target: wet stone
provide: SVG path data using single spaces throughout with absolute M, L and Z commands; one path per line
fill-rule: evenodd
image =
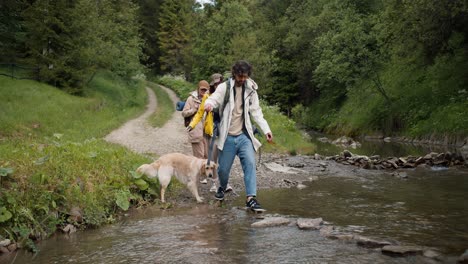
M 311 229 L 315 230 L 320 229 L 320 227 L 323 223 L 323 219 L 321 218 L 312 219 L 306 218 L 300 218 L 298 219 L 297 220 L 297 225 L 299 229 Z
M 320 230 L 320 235 L 326 237 L 330 236 L 330 235 L 333 231 L 334 230 L 334 226 L 322 226 L 322 228 Z
M 389 246 L 384 246 L 382 249 L 382 253 L 385 254 L 389 255 L 402 256 L 416 255 L 420 255 L 423 253 L 423 249 L 421 247 L 409 246 L 397 246 L 387 245 Z
M 458 258 L 458 262 L 456 263 L 459 263 L 468 264 L 468 249 Z
M 368 248 L 378 248 L 382 247 L 393 244 L 391 242 L 385 241 L 377 240 L 362 236 L 354 236 L 354 238 L 356 241 L 357 245 Z
M 436 259 L 440 257 L 441 255 L 442 254 L 438 252 L 433 250 L 426 250 L 423 252 L 423 256 L 428 257 L 426 258 L 431 258 Z
M 277 226 L 286 225 L 290 224 L 291 220 L 287 218 L 283 217 L 266 217 L 266 218 L 260 221 L 256 222 L 251 225 L 253 227 L 268 227 Z

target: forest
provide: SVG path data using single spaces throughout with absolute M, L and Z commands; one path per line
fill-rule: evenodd
M 0 74 L 12 65 L 34 68 L 34 79 L 53 85 L 79 97 L 98 71 L 105 70 L 128 79 L 139 75 L 150 79 L 165 75 L 177 76 L 194 83 L 216 72 L 226 73 L 237 59 L 245 59 L 254 65 L 253 77 L 259 85 L 261 98 L 270 105 L 275 105 L 304 128 L 339 134 L 401 136 L 455 140 L 466 137 L 468 129 L 468 5 L 466 0 L 215 0 L 202 5 L 195 0 L 54 0 L 5 0 L 0 3 Z

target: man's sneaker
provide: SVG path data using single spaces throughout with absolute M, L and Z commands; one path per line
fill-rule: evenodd
M 212 192 L 217 192 L 217 189 L 216 184 L 213 184 L 210 189 L 209 191 Z
M 224 200 L 224 189 L 221 187 L 219 187 L 217 193 L 216 191 L 215 197 L 216 199 L 221 201 Z
M 260 212 L 267 211 L 261 207 L 261 206 L 255 198 L 251 198 L 247 203 L 246 201 L 246 206 L 252 210 L 258 212 Z
M 228 184 L 225 191 L 226 193 L 229 192 L 233 191 L 233 189 L 231 185 L 229 184 Z
M 208 182 L 207 179 L 204 179 L 200 181 L 200 183 L 205 184 L 209 183 Z

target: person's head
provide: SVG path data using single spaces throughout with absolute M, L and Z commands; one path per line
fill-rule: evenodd
M 210 93 L 213 93 L 216 89 L 219 84 L 223 81 L 223 76 L 221 74 L 217 73 L 216 73 L 212 75 L 211 76 L 210 89 Z
M 200 97 L 204 96 L 204 94 L 208 91 L 210 87 L 209 83 L 205 80 L 201 80 L 198 84 L 198 93 Z
M 239 60 L 233 65 L 232 70 L 231 72 L 233 77 L 234 77 L 236 86 L 242 86 L 245 82 L 250 76 L 252 71 L 252 67 L 251 64 L 244 60 Z

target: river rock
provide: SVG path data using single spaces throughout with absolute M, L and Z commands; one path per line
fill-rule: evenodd
M 7 247 L 1 246 L 0 247 L 0 253 L 9 253 L 10 252 Z
M 457 263 L 468 264 L 468 248 L 458 259 Z
M 285 173 L 290 174 L 296 174 L 299 172 L 303 173 L 304 171 L 296 168 L 285 166 L 281 166 L 283 165 L 273 162 L 269 162 L 271 163 L 264 163 L 265 166 L 272 171 L 277 172 Z
M 268 217 L 260 221 L 256 222 L 251 225 L 253 227 L 269 227 L 276 226 L 287 225 L 291 223 L 291 220 L 287 218 L 283 217 Z
M 70 224 L 69 224 L 63 228 L 62 231 L 65 233 L 73 233 L 77 231 L 76 227 L 74 225 Z
M 310 178 L 309 176 L 309 181 L 316 181 L 320 178 L 317 176 L 311 176 Z
M 307 186 L 301 183 L 298 183 L 296 187 L 299 189 L 303 189 L 307 188 Z
M 320 230 L 320 235 L 326 237 L 327 237 L 333 232 L 334 228 L 334 226 L 327 225 L 329 226 L 322 226 L 322 228 Z
M 368 248 L 380 248 L 388 245 L 392 245 L 392 243 L 387 241 L 385 241 L 377 240 L 362 236 L 357 235 L 353 237 L 356 241 L 357 245 Z
M 4 246 L 5 247 L 11 244 L 11 240 L 9 239 L 5 239 L 1 241 L 0 242 L 0 246 Z
M 16 243 L 13 243 L 11 244 L 7 247 L 10 252 L 16 251 L 18 247 Z
M 331 141 L 326 137 L 320 137 L 322 138 L 318 138 L 318 141 L 325 143 L 330 143 Z
M 388 246 L 384 246 L 381 250 L 383 254 L 399 256 L 419 255 L 423 254 L 423 250 L 421 247 L 409 246 L 402 246 L 386 245 Z
M 323 223 L 323 219 L 321 218 L 309 219 L 311 218 L 300 218 L 298 219 L 297 220 L 297 225 L 299 229 L 310 229 L 315 230 L 320 229 L 320 227 Z
M 441 253 L 434 250 L 428 249 L 430 250 L 426 250 L 423 252 L 423 256 L 429 258 L 435 259 L 439 258 L 442 254 Z
M 356 237 L 352 234 L 336 232 L 331 232 L 327 237 L 331 239 L 335 239 L 343 241 L 350 241 L 354 239 Z
M 343 157 L 348 158 L 352 157 L 354 155 L 348 150 L 344 150 L 342 154 Z

